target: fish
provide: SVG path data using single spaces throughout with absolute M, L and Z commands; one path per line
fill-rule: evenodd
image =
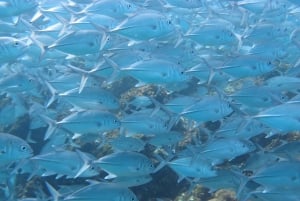
M 40 91 L 40 83 L 39 79 L 31 75 L 28 75 L 22 72 L 18 72 L 14 73 L 9 75 L 10 76 L 5 76 L 4 78 L 0 80 L 0 87 L 2 91 L 7 92 L 17 93 L 17 92 L 21 93 L 21 92 L 35 95 L 37 94 L 38 95 Z
M 85 8 L 81 11 L 77 13 L 80 14 L 101 14 L 109 16 L 116 19 L 122 19 L 134 13 L 138 10 L 138 7 L 133 3 L 129 1 L 123 0 L 112 1 L 110 0 L 105 0 L 98 2 L 94 2 L 90 4 Z
M 131 187 L 143 185 L 148 183 L 152 181 L 152 177 L 149 175 L 140 175 L 142 176 L 137 176 L 121 177 L 117 177 L 112 180 L 112 182 L 118 184 L 116 185 L 127 187 Z
M 121 152 L 116 152 L 102 157 L 94 161 L 94 164 L 99 165 L 99 167 L 108 173 L 108 175 L 104 177 L 106 178 L 104 179 L 108 179 L 120 177 L 138 176 L 147 175 L 153 173 L 154 173 L 155 169 L 154 165 L 150 159 L 141 153 L 128 151 L 125 151 Z
M 176 159 L 175 159 L 168 162 L 167 165 L 178 174 L 178 178 L 177 182 L 181 182 L 183 179 L 191 177 L 197 179 L 213 177 L 217 175 L 216 169 L 215 171 L 212 166 L 203 159 L 201 159 L 201 157 L 184 157 Z
M 100 173 L 96 169 L 91 163 L 95 158 L 89 154 L 79 151 L 58 150 L 54 151 L 35 156 L 30 159 L 34 165 L 35 168 L 42 171 L 42 176 L 58 175 L 55 178 L 59 178 L 65 176 L 68 178 L 86 177 L 90 177 L 98 175 Z M 32 171 L 35 172 L 36 170 Z
M 157 147 L 161 147 L 166 146 L 171 147 L 175 145 L 181 141 L 182 141 L 184 136 L 180 133 L 175 131 L 171 131 L 157 135 L 153 136 L 146 142 Z
M 204 97 L 195 103 L 187 106 L 180 114 L 180 115 L 190 119 L 192 119 L 198 122 L 212 121 L 216 121 L 221 119 L 233 112 L 233 110 L 229 103 L 218 96 L 204 96 Z
M 116 117 L 112 114 L 108 112 L 88 110 L 84 110 L 84 111 L 75 112 L 64 118 L 60 121 L 56 121 L 51 119 L 46 116 L 42 115 L 41 116 L 48 124 L 49 126 L 47 131 L 46 131 L 44 139 L 48 139 L 53 133 L 57 128 L 62 128 L 67 130 L 73 133 L 87 134 L 90 133 L 97 134 L 119 128 L 121 124 L 117 117 Z
M 236 103 L 239 103 L 243 105 L 243 107 L 250 108 L 246 111 L 250 112 L 248 111 L 250 110 L 251 112 L 251 108 L 255 108 L 253 112 L 254 113 L 258 111 L 262 108 L 262 109 L 281 104 L 288 100 L 287 97 L 279 92 L 274 92 L 276 91 L 271 88 L 262 86 L 263 87 L 257 86 L 251 86 L 249 87 L 245 87 L 235 93 L 234 93 L 228 96 L 233 99 Z
M 220 70 L 230 75 L 234 78 L 243 78 L 259 76 L 263 75 L 275 69 L 275 61 L 270 58 L 267 59 L 258 57 L 257 55 L 247 55 L 245 56 L 241 55 L 241 56 L 230 59 L 222 66 L 214 68 L 217 70 Z
M 299 173 L 299 162 L 297 161 L 283 161 L 281 162 L 275 163 L 266 167 L 263 168 L 255 174 L 254 175 L 250 177 L 250 179 L 258 183 L 266 188 L 270 188 L 271 187 L 274 189 L 293 189 L 300 181 L 298 171 Z M 284 187 L 282 187 L 281 183 L 285 183 Z M 283 171 L 285 170 L 290 170 L 288 171 Z M 280 181 L 279 183 L 277 182 Z
M 294 103 L 289 103 L 287 102 L 282 104 L 268 108 L 262 111 L 253 117 L 254 118 L 273 129 L 285 132 L 294 131 L 295 131 L 299 130 L 300 126 L 299 119 L 299 113 L 297 113 L 297 112 L 299 108 L 299 104 L 298 102 Z
M 9 17 L 18 16 L 24 13 L 32 11 L 38 6 L 38 2 L 35 0 L 21 1 L 23 0 L 9 0 L 5 1 L 2 1 L 0 5 L 0 18 L 4 18 Z
M 254 197 L 258 197 L 258 198 L 266 200 L 279 201 L 284 197 L 289 200 L 294 201 L 298 200 L 299 196 L 300 196 L 298 191 L 291 189 L 285 190 L 287 189 L 269 189 L 267 190 L 263 190 L 259 191 L 259 190 L 252 192 L 250 192 L 250 195 Z
M 192 39 L 200 45 L 205 46 L 216 46 L 216 47 L 224 45 L 233 46 L 238 46 L 240 42 L 237 36 L 229 29 L 225 27 L 224 27 L 220 24 L 202 24 L 204 25 L 200 26 L 194 30 L 189 30 L 185 35 L 185 37 Z
M 112 66 L 115 70 L 115 74 L 122 72 L 127 75 L 131 76 L 140 82 L 139 86 L 144 83 L 151 84 L 157 84 L 164 85 L 176 83 L 181 83 L 189 81 L 189 76 L 187 76 L 182 68 L 177 64 L 167 60 L 159 59 L 151 59 L 139 61 L 134 63 L 129 66 L 121 68 L 116 64 L 114 62 L 107 60 Z
M 27 47 L 26 43 L 21 40 L 16 38 L 10 37 L 1 36 L 0 39 L 0 59 L 1 63 L 15 63 L 19 57 L 26 53 L 26 49 Z
M 213 133 L 214 137 L 221 138 L 226 137 L 224 138 L 229 138 L 233 137 L 234 138 L 245 139 L 247 140 L 259 135 L 263 133 L 268 133 L 272 131 L 267 127 L 267 126 L 260 122 L 254 119 L 240 118 L 240 116 L 238 115 L 234 115 L 229 118 L 225 119 L 219 129 L 218 129 Z
M 0 133 L 0 139 L 1 143 L 0 148 L 0 163 L 1 167 L 4 167 L 12 163 L 17 162 L 18 162 L 23 159 L 27 159 L 33 156 L 33 150 L 29 144 L 24 140 L 21 138 L 11 134 L 7 133 Z
M 101 110 L 115 110 L 119 108 L 119 102 L 117 98 L 111 92 L 107 90 L 94 87 L 84 87 L 84 88 L 79 94 L 79 88 L 75 88 L 58 94 L 59 97 L 64 100 L 68 102 L 76 108 L 88 110 L 96 109 Z
M 115 200 L 134 201 L 138 201 L 137 197 L 136 196 L 132 191 L 125 187 L 120 186 L 115 184 L 100 183 L 92 184 L 84 187 L 72 193 L 64 198 L 63 199 L 63 200 L 68 201 L 91 201 L 95 200 L 100 201 Z
M 256 147 L 250 140 L 239 139 L 233 138 L 219 138 L 207 143 L 201 147 L 199 151 L 198 150 L 198 155 L 200 155 L 207 161 L 211 163 L 211 165 L 216 165 L 224 163 L 227 160 L 231 161 L 232 160 L 239 156 L 255 151 Z
M 272 91 L 279 92 L 293 92 L 297 94 L 298 94 L 300 90 L 298 84 L 300 80 L 298 77 L 288 76 L 275 76 L 270 78 L 265 82 L 265 84 L 266 86 L 271 88 Z
M 138 134 L 142 134 L 147 136 L 156 135 L 162 133 L 167 132 L 169 128 L 169 117 L 165 118 L 161 116 L 154 115 L 150 113 L 141 111 L 143 112 L 138 112 L 130 114 L 125 116 L 120 120 L 121 122 L 121 132 L 125 133 L 126 136 L 132 136 Z
M 257 14 L 263 13 L 263 11 L 267 10 L 270 3 L 270 1 L 268 0 L 259 1 L 257 0 L 241 0 L 243 1 L 239 1 L 238 0 L 237 5 L 250 11 Z
M 156 11 L 146 10 L 147 11 L 137 13 L 134 15 L 130 16 L 114 28 L 108 32 L 113 33 L 115 33 L 133 40 L 139 41 L 143 41 L 147 40 L 160 38 L 165 36 L 175 31 L 175 29 L 170 19 L 161 13 Z
M 70 54 L 77 55 L 94 54 L 98 53 L 104 48 L 106 43 L 108 40 L 108 36 L 103 32 L 98 31 L 94 30 L 78 30 L 80 31 L 75 31 L 67 34 L 58 39 L 58 40 L 49 46 L 46 47 L 46 49 L 56 49 L 65 53 Z
M 163 1 L 165 5 L 163 6 L 166 7 L 183 8 L 188 9 L 192 9 L 201 8 L 201 6 L 203 6 L 202 2 L 198 0 L 191 0 L 187 2 L 183 3 L 183 2 L 179 0 L 175 1 L 165 0 Z
M 74 27 L 79 30 L 95 30 L 95 25 L 101 27 L 103 27 L 103 30 L 115 28 L 113 27 L 117 26 L 118 21 L 112 17 L 109 16 L 104 14 L 99 14 L 95 13 L 93 14 L 88 14 L 78 19 L 75 19 L 68 24 L 73 27 Z
M 138 138 L 132 137 L 119 136 L 115 138 L 110 140 L 109 144 L 111 145 L 114 151 L 114 152 L 123 151 L 139 152 L 143 150 L 146 144 L 143 140 Z
M 297 141 L 293 141 L 289 142 L 285 142 L 279 146 L 274 148 L 271 152 L 273 154 L 274 154 L 279 157 L 285 159 L 295 161 L 300 160 L 299 153 L 300 153 L 299 146 L 299 142 Z

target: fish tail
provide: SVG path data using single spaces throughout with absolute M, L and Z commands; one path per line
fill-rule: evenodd
M 56 121 L 46 116 L 47 115 L 40 114 L 39 116 L 48 124 L 48 128 L 45 134 L 44 139 L 45 140 L 46 140 L 53 134 L 57 127 L 57 125 Z

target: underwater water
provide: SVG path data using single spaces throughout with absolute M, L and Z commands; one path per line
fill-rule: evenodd
M 65 0 L 61 1 L 41 0 L 5 0 L 0 3 L 0 201 L 283 201 L 300 201 L 300 1 L 294 0 Z

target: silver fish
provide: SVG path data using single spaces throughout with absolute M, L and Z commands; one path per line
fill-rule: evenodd
M 117 152 L 102 157 L 97 160 L 93 162 L 100 167 L 109 174 L 105 177 L 105 179 L 109 179 L 117 177 L 125 177 L 132 176 L 147 175 L 153 173 L 155 169 L 154 165 L 150 159 L 144 155 L 140 153 L 134 152 Z
M 33 151 L 29 144 L 24 140 L 18 137 L 11 134 L 5 133 L 0 133 L 0 163 L 1 167 L 3 167 L 11 163 L 20 161 L 20 160 L 28 158 L 32 156 L 33 155 Z
M 116 184 L 99 183 L 97 184 L 92 184 L 82 188 L 74 192 L 63 199 L 65 201 L 105 201 L 110 200 L 115 201 L 119 200 L 126 201 L 138 201 L 137 197 L 135 195 L 132 191 L 125 187 L 120 186 Z

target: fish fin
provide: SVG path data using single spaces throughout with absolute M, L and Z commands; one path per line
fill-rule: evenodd
M 177 183 L 179 183 L 185 179 L 186 177 L 183 175 L 178 175 Z
M 74 140 L 79 138 L 83 135 L 79 133 L 74 133 L 73 137 L 72 135 L 72 140 Z
M 108 30 L 102 26 L 98 26 L 100 25 L 93 23 L 91 20 L 90 22 L 95 28 L 97 30 L 102 33 L 103 33 L 103 35 L 101 39 L 100 50 L 100 51 L 103 50 L 109 40 L 111 39 L 109 35 L 107 34 Z
M 136 88 L 146 86 L 147 84 L 143 82 L 139 81 L 135 86 Z
M 90 166 L 90 158 L 84 153 L 77 149 L 76 148 L 76 152 L 79 156 L 83 162 L 83 164 L 79 171 L 77 173 L 74 177 L 75 178 L 79 177 L 82 173 L 86 171 Z
M 40 48 L 41 52 L 39 58 L 40 62 L 41 61 L 46 52 L 49 48 L 48 46 L 45 46 L 42 42 L 38 41 L 35 37 L 35 32 L 33 31 L 29 36 L 30 40 Z
M 83 74 L 81 78 L 80 86 L 79 89 L 78 93 L 81 93 L 87 82 L 88 78 L 89 77 L 85 74 Z
M 46 109 L 47 108 L 57 99 L 57 91 L 48 81 L 44 81 L 44 82 L 48 88 L 51 94 L 51 97 L 46 105 Z
M 32 132 L 30 131 L 29 130 L 27 137 L 26 138 L 26 142 L 34 144 L 35 143 L 37 143 L 37 141 L 33 140 L 32 136 Z
M 57 174 L 55 178 L 55 179 L 59 179 L 63 177 L 65 175 L 63 174 Z
M 246 186 L 250 180 L 251 179 L 247 177 L 243 174 L 237 170 L 230 169 L 232 170 L 229 170 L 238 176 L 239 179 L 240 177 L 240 183 L 236 193 L 236 197 L 239 198 L 244 197 L 242 196 L 241 196 L 243 192 L 243 191 L 246 187 Z
M 51 176 L 57 174 L 56 172 L 51 171 L 48 171 L 44 172 L 41 176 L 47 177 L 45 176 Z
M 45 183 L 50 194 L 51 194 L 52 198 L 53 201 L 58 201 L 61 196 L 61 194 L 51 185 L 46 181 Z
M 61 16 L 54 13 L 55 14 L 53 14 L 56 19 L 61 22 L 62 25 L 63 23 L 63 28 L 59 31 L 58 36 L 59 37 L 63 35 L 67 32 L 67 27 L 69 23 L 69 21 Z
M 43 13 L 38 9 L 36 13 L 35 11 L 35 13 L 32 17 L 29 22 L 32 24 L 34 24 L 35 21 L 39 19 L 39 18 L 43 16 Z
M 109 64 L 114 70 L 110 78 L 108 78 L 105 82 L 104 80 L 104 85 L 109 85 L 113 83 L 117 78 L 119 75 L 121 71 L 118 65 L 112 60 L 105 56 L 104 57 L 105 62 Z
M 101 182 L 97 180 L 87 179 L 88 180 L 84 180 L 90 184 L 88 185 L 100 184 Z
M 142 43 L 142 41 L 130 40 L 128 43 L 129 48 L 131 46 L 137 45 Z
M 38 115 L 48 124 L 48 127 L 44 137 L 44 140 L 46 140 L 51 137 L 51 136 L 57 128 L 57 122 L 54 120 L 50 118 L 45 115 L 41 114 Z
M 164 160 L 160 162 L 158 166 L 154 169 L 153 173 L 156 173 L 157 172 L 161 169 L 167 165 L 167 161 Z
M 179 31 L 177 42 L 176 40 L 176 42 L 174 46 L 174 48 L 176 48 L 184 41 L 184 37 L 182 34 L 181 35 Z
M 117 175 L 113 174 L 108 172 L 108 175 L 103 178 L 107 180 L 109 179 L 112 179 L 117 177 Z
M 76 73 L 80 73 L 82 75 L 80 85 L 78 91 L 78 93 L 81 93 L 84 88 L 85 87 L 90 73 L 94 71 L 87 71 L 71 65 L 69 65 L 67 66 L 76 72 Z
M 159 154 L 154 154 L 153 156 L 159 161 L 159 165 L 154 169 L 153 173 L 155 173 L 159 171 L 161 169 L 167 165 L 168 165 L 168 161 L 169 163 L 173 157 L 174 159 L 174 153 L 173 155 L 172 151 L 167 150 L 167 154 L 168 154 L 166 159 L 162 158 Z

